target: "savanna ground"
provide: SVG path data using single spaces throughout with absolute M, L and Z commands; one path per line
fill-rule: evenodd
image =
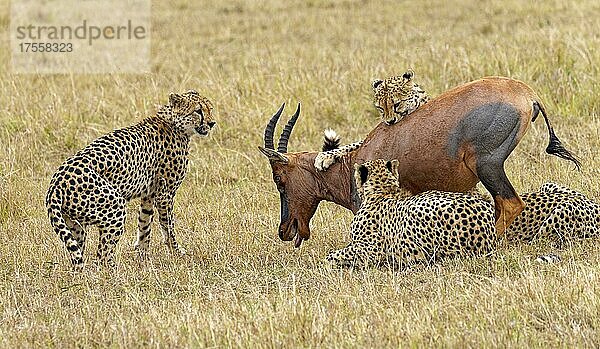
M 267 161 L 257 150 L 266 121 L 282 102 L 303 102 L 303 112 L 290 141 L 290 151 L 319 149 L 322 129 L 333 126 L 348 141 L 360 140 L 378 121 L 371 100 L 370 80 L 414 69 L 419 82 L 434 95 L 459 84 L 488 75 L 504 75 L 525 81 L 541 95 L 560 138 L 583 160 L 583 172 L 575 172 L 571 163 L 543 154 L 548 139 L 544 123 L 538 120 L 506 163 L 509 176 L 519 191 L 531 190 L 550 180 L 571 186 L 600 201 L 599 163 L 600 116 L 600 4 L 595 0 L 571 2 L 473 1 L 395 2 L 313 0 L 282 2 L 181 1 L 153 3 L 152 73 L 143 75 L 15 75 L 11 73 L 7 34 L 0 42 L 0 347 L 146 346 L 161 347 L 376 347 L 388 346 L 513 347 L 600 347 L 600 242 L 584 241 L 557 249 L 546 242 L 504 248 L 488 258 L 449 260 L 438 265 L 397 272 L 387 270 L 343 271 L 328 268 L 322 260 L 328 251 L 343 245 L 349 238 L 350 213 L 332 204 L 322 204 L 312 222 L 313 237 L 298 250 L 278 239 L 279 201 Z M 118 270 L 99 273 L 91 266 L 79 275 L 71 273 L 64 248 L 49 226 L 43 201 L 49 178 L 62 161 L 95 138 L 153 113 L 155 103 L 164 103 L 169 92 L 196 88 L 215 102 L 218 127 L 209 139 L 194 139 L 189 173 L 176 200 L 177 236 L 190 255 L 183 258 L 172 257 L 160 243 L 160 234 L 154 234 L 149 265 L 139 268 L 132 247 L 135 238 L 137 202 L 130 204 L 127 231 L 117 249 Z M 563 262 L 552 265 L 538 265 L 533 258 L 548 251 L 561 254 Z M 1 30 L 6 33 L 9 21 L 9 4 L 3 0 L 0 15 Z M 92 229 L 86 261 L 92 261 L 98 232 Z

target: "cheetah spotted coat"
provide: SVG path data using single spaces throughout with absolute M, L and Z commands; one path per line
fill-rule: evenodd
M 158 212 L 165 243 L 174 251 L 184 253 L 175 240 L 173 221 L 173 204 L 175 194 L 186 174 L 188 166 L 188 149 L 191 136 L 195 134 L 206 136 L 213 125 L 211 102 L 194 90 L 181 94 L 170 94 L 168 105 L 163 106 L 154 117 L 147 118 L 135 125 L 114 131 L 97 139 L 63 163 L 52 177 L 46 198 L 46 205 L 50 221 L 54 229 L 67 248 L 72 264 L 77 268 L 82 268 L 87 226 L 96 225 L 99 229 L 100 237 L 97 255 L 100 263 L 113 266 L 114 248 L 124 231 L 126 201 L 141 198 L 136 248 L 143 254 L 148 250 L 150 227 L 155 208 Z

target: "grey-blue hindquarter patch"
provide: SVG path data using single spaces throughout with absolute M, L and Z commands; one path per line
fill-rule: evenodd
M 467 143 L 472 145 L 478 157 L 483 156 L 502 157 L 506 158 L 516 145 L 517 136 L 520 126 L 520 115 L 517 109 L 513 105 L 502 102 L 496 102 L 477 107 L 470 112 L 459 122 L 455 128 L 451 130 L 448 138 L 447 149 L 450 156 L 457 158 L 459 154 L 459 150 L 461 146 Z

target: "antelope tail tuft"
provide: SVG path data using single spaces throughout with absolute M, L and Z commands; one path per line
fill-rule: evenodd
M 336 149 L 338 149 L 340 145 L 341 141 L 341 139 L 333 129 L 326 129 L 324 132 L 324 140 L 322 150 L 324 152 Z
M 534 116 L 532 122 L 537 117 L 537 113 L 541 112 L 547 126 L 549 135 L 549 143 L 546 149 L 546 153 L 568 160 L 574 163 L 578 171 L 582 170 L 581 169 L 581 162 L 568 150 L 564 147 L 562 143 L 556 135 L 552 127 L 545 111 L 542 105 L 535 101 L 533 105 L 534 109 Z

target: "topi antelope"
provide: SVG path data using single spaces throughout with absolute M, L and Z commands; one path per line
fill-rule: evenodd
M 280 195 L 281 209 L 281 219 L 278 236 L 285 241 L 295 240 L 296 248 L 310 237 L 309 223 L 321 200 L 334 202 L 356 213 L 360 205 L 353 179 L 354 164 L 380 158 L 399 161 L 399 184 L 414 194 L 429 190 L 464 192 L 471 190 L 480 180 L 494 199 L 497 234 L 503 234 L 506 228 L 524 208 L 524 204 L 509 181 L 504 170 L 504 162 L 517 145 L 528 129 L 531 122 L 541 113 L 545 120 L 549 134 L 549 143 L 546 152 L 571 161 L 579 168 L 579 162 L 561 143 L 554 133 L 542 103 L 536 93 L 523 82 L 503 77 L 487 77 L 454 88 L 436 97 L 394 125 L 389 126 L 381 123 L 372 130 L 358 149 L 343 156 L 326 171 L 317 171 L 313 164 L 318 152 L 287 152 L 287 144 L 292 130 L 300 114 L 300 106 L 284 128 L 276 151 L 273 144 L 273 131 L 283 111 L 284 105 L 273 116 L 265 128 L 264 147 L 258 148 L 269 159 L 273 177 Z

